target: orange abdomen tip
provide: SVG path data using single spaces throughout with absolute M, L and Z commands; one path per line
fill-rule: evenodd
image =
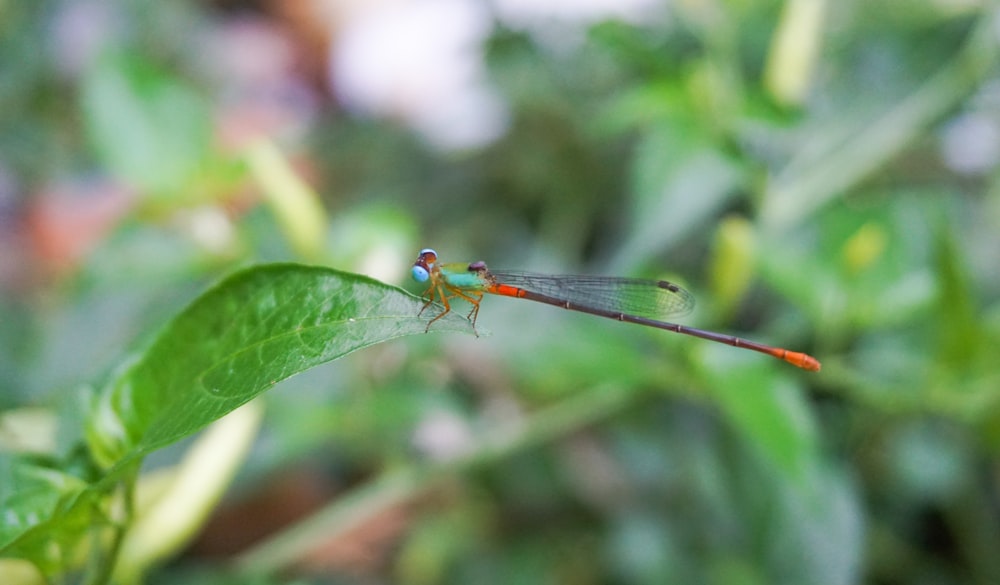
M 820 371 L 821 365 L 819 361 L 813 357 L 807 354 L 799 352 L 786 351 L 782 359 L 798 367 L 811 371 Z

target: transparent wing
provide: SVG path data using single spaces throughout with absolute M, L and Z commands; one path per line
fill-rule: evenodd
M 681 287 L 667 281 L 627 278 L 577 275 L 549 275 L 515 271 L 491 271 L 498 284 L 513 286 L 576 305 L 623 313 L 656 320 L 683 315 L 691 311 L 695 303 L 693 296 Z

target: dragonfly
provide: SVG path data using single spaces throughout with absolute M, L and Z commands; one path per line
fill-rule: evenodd
M 526 299 L 570 310 L 639 325 L 657 328 L 766 354 L 806 370 L 820 371 L 820 361 L 808 354 L 768 345 L 725 334 L 668 322 L 662 319 L 689 313 L 695 304 L 694 297 L 687 291 L 670 281 L 615 277 L 576 275 L 555 275 L 518 271 L 490 270 L 484 261 L 465 263 L 440 263 L 435 250 L 427 248 L 420 251 L 410 273 L 415 280 L 429 285 L 424 295 L 427 299 L 418 316 L 438 300 L 444 309 L 429 321 L 425 333 L 437 321 L 450 312 L 452 299 L 461 299 L 473 305 L 468 317 L 474 331 L 482 298 L 487 294 Z

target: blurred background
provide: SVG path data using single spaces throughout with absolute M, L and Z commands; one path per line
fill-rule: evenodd
M 150 575 L 152 584 L 225 582 L 236 566 L 260 583 L 996 583 L 1000 578 L 1000 96 L 1000 12 L 987 0 L 788 1 L 692 0 L 246 0 L 39 0 L 0 3 L 0 406 L 65 411 L 77 403 L 80 385 L 98 380 L 210 284 L 238 267 L 271 260 L 322 264 L 406 286 L 417 251 L 433 246 L 444 261 L 486 261 L 491 267 L 670 279 L 695 293 L 699 306 L 683 322 L 811 353 L 824 364 L 817 375 L 750 352 L 505 298 L 485 298 L 478 324 L 489 336 L 427 335 L 382 344 L 289 380 L 265 396 L 263 429 L 225 500 L 182 554 Z

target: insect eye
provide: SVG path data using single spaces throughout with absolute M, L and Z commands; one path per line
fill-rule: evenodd
M 437 261 L 437 253 L 432 249 L 426 248 L 420 251 L 416 264 L 425 266 L 429 268 L 433 266 Z
M 423 282 L 427 281 L 429 277 L 429 273 L 427 269 L 418 265 L 414 265 L 411 270 L 411 274 L 414 280 L 418 282 Z

